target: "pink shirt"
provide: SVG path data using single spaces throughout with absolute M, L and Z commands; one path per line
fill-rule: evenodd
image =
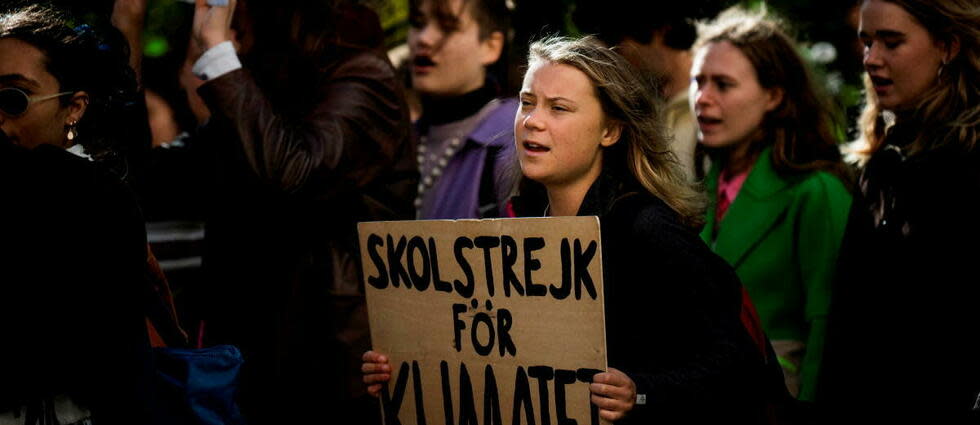
M 747 177 L 752 168 L 750 168 L 742 172 L 733 176 L 729 176 L 726 172 L 722 171 L 719 175 L 718 185 L 716 194 L 717 198 L 716 223 L 721 222 L 727 212 L 728 208 L 737 196 Z

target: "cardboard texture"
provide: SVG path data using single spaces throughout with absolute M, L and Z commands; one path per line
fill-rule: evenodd
M 377 222 L 358 224 L 373 348 L 390 356 L 393 377 L 381 395 L 385 424 L 527 424 L 529 414 L 535 424 L 559 424 L 567 417 L 581 425 L 598 424 L 596 408 L 591 405 L 588 384 L 593 373 L 607 369 L 599 221 L 596 217 L 566 217 L 482 220 Z

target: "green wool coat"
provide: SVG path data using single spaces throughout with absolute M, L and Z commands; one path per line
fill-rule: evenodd
M 701 235 L 713 250 L 731 264 L 757 307 L 764 329 L 771 340 L 795 340 L 806 344 L 799 372 L 801 377 L 800 399 L 811 401 L 820 367 L 832 279 L 852 200 L 851 194 L 840 179 L 829 173 L 820 171 L 791 176 L 780 176 L 773 168 L 770 148 L 761 153 L 720 225 L 715 220 L 717 188 L 720 171 L 717 162 L 709 172 L 705 182 L 710 201 L 706 223 Z

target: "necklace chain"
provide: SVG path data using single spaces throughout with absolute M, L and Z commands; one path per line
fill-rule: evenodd
M 417 189 L 417 196 L 414 202 L 416 209 L 421 208 L 423 202 L 424 194 L 435 185 L 436 182 L 442 174 L 449 161 L 456 153 L 459 149 L 462 143 L 462 137 L 458 135 L 449 140 L 449 145 L 441 153 L 438 157 L 431 156 L 435 162 L 432 166 L 430 172 L 426 174 L 424 165 L 426 154 L 428 149 L 426 145 L 428 138 L 421 135 L 418 150 L 417 162 L 421 176 Z

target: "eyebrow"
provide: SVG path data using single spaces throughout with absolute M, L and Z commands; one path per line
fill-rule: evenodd
M 29 78 L 21 74 L 6 74 L 4 75 L 0 75 L 0 83 L 19 82 L 32 86 L 34 88 L 41 88 L 40 84 L 36 81 Z
M 709 80 L 715 81 L 719 80 L 738 81 L 734 77 L 728 74 L 724 73 L 710 73 L 712 74 L 705 73 L 695 75 L 690 77 L 693 81 L 700 77 Z
M 901 32 L 893 30 L 877 30 L 873 35 L 884 38 L 888 38 L 905 37 L 905 34 Z M 862 37 L 869 37 L 872 35 L 864 31 L 860 31 L 859 36 Z
M 546 97 L 545 99 L 550 102 L 563 101 L 569 102 L 572 103 L 577 103 L 573 100 L 568 98 L 557 96 L 555 97 Z M 521 91 L 520 94 L 522 96 L 526 96 L 537 97 L 536 95 L 530 92 L 525 91 Z

